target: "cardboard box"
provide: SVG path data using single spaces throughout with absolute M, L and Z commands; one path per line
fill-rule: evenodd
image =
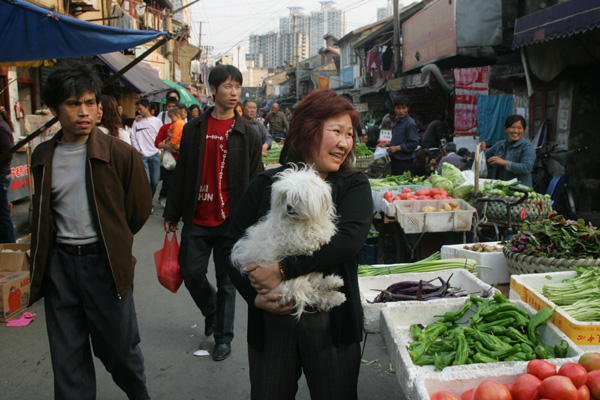
M 409 325 L 419 323 L 427 325 L 440 319 L 437 315 L 442 315 L 448 311 L 457 311 L 464 305 L 465 299 L 449 299 L 442 303 L 424 302 L 417 304 L 394 303 L 383 309 L 381 313 L 381 333 L 389 353 L 392 364 L 396 372 L 400 386 L 406 398 L 418 400 L 429 400 L 429 395 L 441 390 L 447 390 L 456 394 L 461 395 L 463 388 L 456 384 L 465 378 L 469 379 L 474 376 L 485 376 L 493 380 L 509 371 L 526 371 L 527 361 L 501 362 L 483 364 L 479 363 L 446 367 L 443 371 L 438 371 L 431 365 L 420 366 L 413 364 L 406 346 L 413 341 L 410 331 Z M 560 366 L 569 362 L 577 362 L 579 358 L 584 352 L 553 324 L 548 323 L 539 328 L 540 337 L 544 343 L 553 346 L 564 340 L 570 345 L 566 358 L 560 359 L 547 359 L 550 363 Z M 536 313 L 534 309 L 523 301 L 512 301 L 519 308 L 528 312 L 530 316 Z M 468 322 L 473 313 L 471 311 L 457 323 Z M 427 389 L 420 388 L 425 382 Z M 447 382 L 454 382 L 454 385 L 448 386 Z M 447 389 L 438 389 L 445 385 Z M 434 382 L 443 382 L 438 385 Z
M 454 258 L 463 258 L 475 260 L 478 265 L 491 267 L 493 269 L 477 268 L 478 278 L 491 285 L 502 284 L 508 284 L 510 281 L 510 275 L 506 258 L 502 251 L 496 252 L 478 252 L 464 249 L 464 247 L 473 245 L 457 244 L 459 245 L 444 245 L 441 249 L 441 259 Z M 486 244 L 498 246 L 502 247 L 501 242 L 483 242 Z
M 527 303 L 537 310 L 545 307 L 552 308 L 556 307 L 551 322 L 555 325 L 586 352 L 596 352 L 600 351 L 600 322 L 593 322 L 579 321 L 573 318 L 561 308 L 544 296 L 541 291 L 544 285 L 559 283 L 566 279 L 574 278 L 577 274 L 575 271 L 566 271 L 562 272 L 516 275 L 512 275 L 510 284 L 509 299 L 521 300 Z
M 20 314 L 28 305 L 30 296 L 30 276 L 29 272 L 0 272 L 0 322 L 4 322 Z
M 14 272 L 25 271 L 29 271 L 29 260 L 30 244 L 28 243 L 20 244 L 6 243 L 4 244 L 0 244 L 0 271 L 9 271 Z

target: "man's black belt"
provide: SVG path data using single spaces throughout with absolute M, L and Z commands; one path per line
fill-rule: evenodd
M 60 243 L 55 244 L 60 248 L 64 250 L 68 253 L 73 255 L 77 255 L 81 256 L 82 255 L 97 254 L 101 253 L 101 247 L 99 241 L 94 243 L 81 245 L 76 245 Z

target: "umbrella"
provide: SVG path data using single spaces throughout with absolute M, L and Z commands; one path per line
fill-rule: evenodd
M 163 82 L 169 86 L 177 90 L 180 96 L 180 102 L 188 107 L 194 104 L 201 108 L 202 104 L 184 87 L 176 83 L 166 79 L 162 79 Z M 163 98 L 164 99 L 158 99 L 154 101 L 163 103 L 167 101 Z

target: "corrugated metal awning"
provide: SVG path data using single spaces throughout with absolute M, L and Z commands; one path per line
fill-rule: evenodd
M 518 18 L 515 22 L 515 30 L 514 35 L 513 48 L 517 48 L 539 42 L 544 42 L 557 38 L 569 36 L 592 29 L 600 27 L 600 2 L 597 0 L 570 0 L 531 14 Z

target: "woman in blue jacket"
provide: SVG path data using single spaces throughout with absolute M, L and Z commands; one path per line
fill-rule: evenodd
M 486 150 L 486 146 L 485 142 L 481 142 L 481 147 L 485 154 L 489 167 L 488 178 L 504 180 L 510 180 L 515 178 L 525 186 L 532 187 L 532 177 L 531 173 L 536 157 L 535 150 L 530 142 L 523 137 L 526 126 L 526 121 L 521 115 L 510 115 L 505 121 L 505 129 L 507 136 L 507 140 L 498 142 L 490 148 Z

